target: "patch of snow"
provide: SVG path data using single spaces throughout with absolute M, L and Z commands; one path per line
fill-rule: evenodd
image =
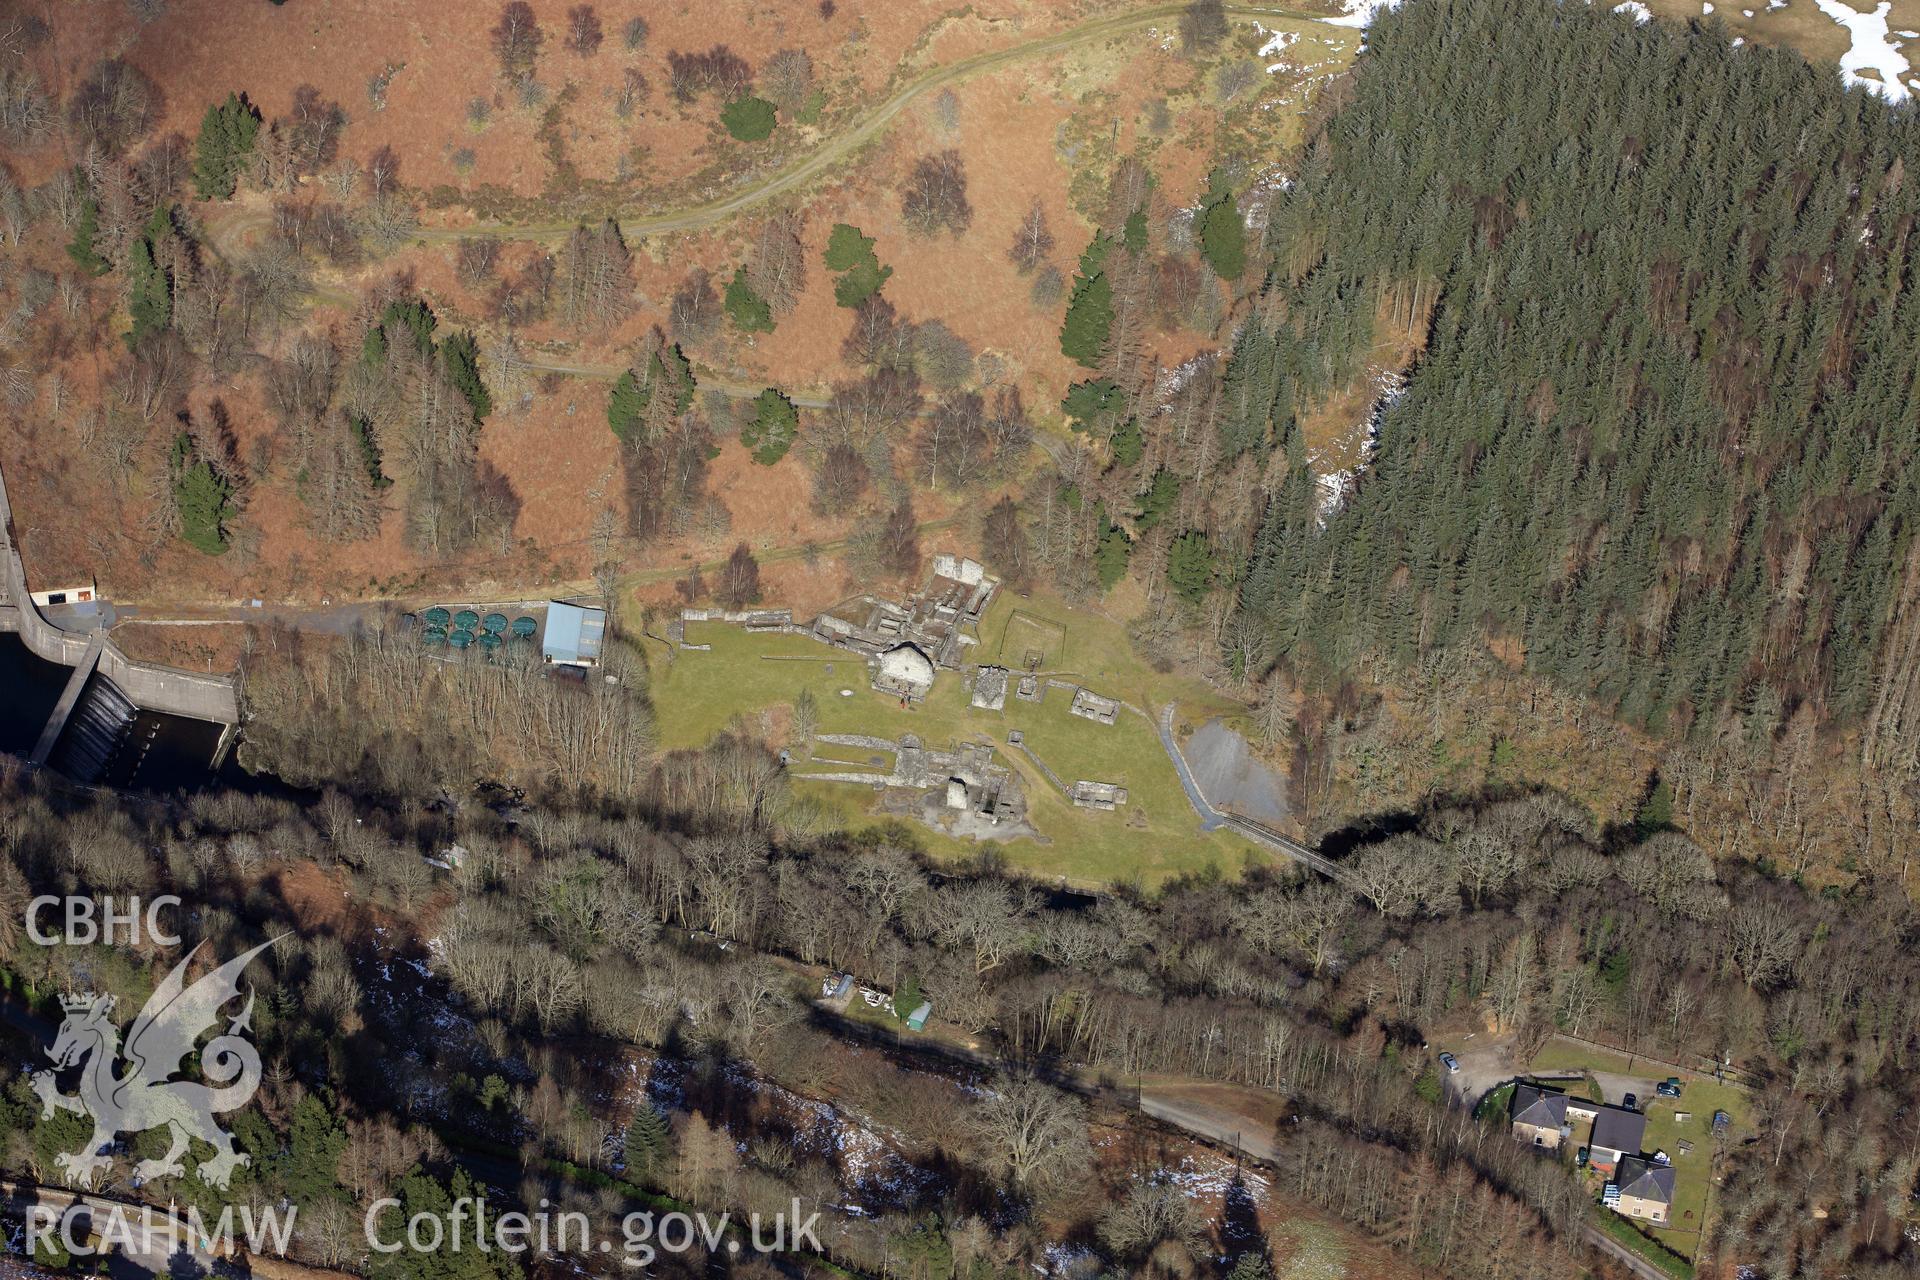
M 1714 11 L 1714 6 L 1711 2 L 1702 4 L 1702 15 L 1711 15 Z
M 1753 10 L 1749 9 L 1742 9 L 1742 15 L 1744 18 L 1751 19 L 1755 16 Z
M 1735 37 L 1731 42 L 1731 47 L 1737 48 L 1743 46 L 1745 42 L 1744 37 Z
M 1891 102 L 1905 101 L 1911 94 L 1901 76 L 1911 68 L 1908 60 L 1889 39 L 1888 15 L 1891 10 L 1890 0 L 1881 0 L 1872 14 L 1857 11 L 1836 0 L 1814 0 L 1820 11 L 1849 32 L 1852 46 L 1840 61 L 1842 77 L 1850 85 L 1859 86 L 1880 93 Z M 1862 76 L 1861 71 L 1873 71 L 1874 77 Z
M 1376 451 L 1384 417 L 1405 393 L 1406 379 L 1404 372 L 1396 370 L 1380 370 L 1374 374 L 1375 398 L 1364 421 L 1355 425 L 1365 433 L 1359 443 L 1360 460 L 1355 466 L 1337 471 L 1322 471 L 1321 466 L 1323 455 L 1310 451 L 1308 462 L 1319 490 L 1318 519 L 1322 526 L 1342 508 L 1355 489 L 1359 475 L 1368 469 L 1372 457 Z M 1352 432 L 1350 428 L 1342 437 L 1350 439 Z
M 1625 2 L 1617 5 L 1612 9 L 1612 13 L 1621 13 L 1630 14 L 1634 17 L 1637 24 L 1644 24 L 1652 20 L 1652 15 L 1647 5 L 1640 0 L 1625 0 Z
M 1895 33 L 1905 39 L 1920 39 L 1920 31 L 1902 30 Z
M 1400 0 L 1343 0 L 1344 14 L 1322 20 L 1331 25 L 1363 29 L 1370 24 L 1376 12 L 1397 7 Z
M 1084 1246 L 1059 1243 L 1048 1243 L 1043 1249 L 1043 1260 L 1033 1263 L 1033 1269 L 1042 1276 L 1064 1276 L 1090 1273 L 1099 1267 L 1100 1259 L 1092 1250 Z
M 1257 52 L 1255 56 L 1264 58 L 1272 56 L 1284 50 L 1298 41 L 1300 34 L 1296 31 L 1274 32 Z M 1261 34 L 1268 34 L 1262 29 Z
M 1263 59 L 1275 57 L 1299 41 L 1299 31 L 1269 32 L 1255 23 L 1258 34 L 1268 37 L 1255 55 Z M 1274 74 L 1293 69 L 1293 65 L 1284 58 L 1266 65 L 1267 74 Z

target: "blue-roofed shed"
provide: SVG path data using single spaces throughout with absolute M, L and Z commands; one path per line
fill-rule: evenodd
M 549 606 L 542 646 L 543 658 L 549 663 L 582 666 L 596 666 L 600 660 L 606 621 L 605 610 L 553 601 Z

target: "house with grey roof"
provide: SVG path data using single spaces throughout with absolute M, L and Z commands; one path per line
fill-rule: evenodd
M 1595 1169 L 1604 1173 L 1612 1173 L 1624 1157 L 1638 1154 L 1645 1136 L 1646 1116 L 1640 1112 L 1617 1106 L 1608 1105 L 1600 1108 L 1594 1120 L 1589 1146 L 1590 1162 Z
M 1511 1101 L 1510 1116 L 1511 1131 L 1514 1138 L 1544 1150 L 1558 1150 L 1568 1131 L 1568 1099 L 1565 1093 L 1523 1082 L 1516 1084 Z
M 1634 1154 L 1625 1156 L 1620 1160 L 1614 1179 L 1617 1196 L 1609 1196 L 1606 1201 L 1622 1215 L 1647 1221 L 1660 1226 L 1667 1226 L 1675 1193 L 1676 1171 L 1669 1165 Z

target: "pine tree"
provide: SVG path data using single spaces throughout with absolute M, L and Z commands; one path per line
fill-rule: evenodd
M 838 222 L 831 229 L 828 242 L 823 255 L 824 263 L 829 270 L 839 272 L 850 270 L 863 262 L 874 258 L 875 239 L 864 235 L 858 227 Z
M 631 369 L 623 372 L 616 381 L 610 396 L 608 408 L 608 421 L 613 434 L 624 443 L 630 441 L 651 399 L 652 388 L 650 383 L 644 387 Z
M 745 278 L 744 269 L 736 269 L 724 293 L 723 306 L 737 329 L 744 333 L 771 332 L 775 326 L 769 304 L 754 293 Z
M 1117 527 L 1109 525 L 1100 539 L 1095 552 L 1095 565 L 1098 580 L 1103 590 L 1109 590 L 1125 576 L 1131 551 L 1131 544 L 1124 531 Z
M 1124 399 L 1117 385 L 1110 379 L 1101 378 L 1082 381 L 1071 385 L 1061 403 L 1061 409 L 1070 418 L 1073 430 L 1092 433 L 1101 429 L 1108 416 L 1118 412 L 1124 405 Z
M 473 332 L 463 330 L 452 335 L 440 344 L 440 354 L 450 380 L 470 405 L 475 422 L 480 422 L 492 412 L 492 399 L 478 368 L 478 342 Z
M 206 200 L 231 198 L 236 188 L 238 177 L 250 159 L 257 139 L 260 121 L 250 104 L 231 91 L 223 103 L 210 105 L 203 117 L 197 138 L 193 177 L 197 195 Z
M 1138 464 L 1144 454 L 1145 446 L 1144 436 L 1137 419 L 1130 416 L 1116 427 L 1110 441 L 1114 465 L 1123 468 L 1130 468 Z
M 220 555 L 228 548 L 224 523 L 232 512 L 229 487 L 204 459 L 196 459 L 190 437 L 183 433 L 176 440 L 172 456 L 174 475 L 174 500 L 179 517 L 182 540 L 205 554 Z
M 1083 366 L 1091 369 L 1098 368 L 1110 335 L 1114 312 L 1111 286 L 1105 274 L 1100 273 L 1088 278 L 1082 278 L 1076 283 L 1063 324 L 1060 343 L 1062 352 Z
M 1198 603 L 1211 588 L 1216 566 L 1214 554 L 1204 533 L 1190 530 L 1176 538 L 1168 550 L 1167 578 L 1176 595 L 1190 603 Z
M 90 190 L 81 196 L 72 236 L 66 248 L 66 253 L 81 269 L 96 277 L 106 275 L 112 265 L 97 252 L 95 241 L 98 231 L 99 204 Z
M 1141 499 L 1141 512 L 1135 523 L 1138 529 L 1144 531 L 1155 527 L 1171 510 L 1179 495 L 1181 487 L 1179 477 L 1169 470 L 1163 468 L 1155 473 L 1147 492 Z
M 775 388 L 767 388 L 756 398 L 754 416 L 741 430 L 740 438 L 743 445 L 751 450 L 755 461 L 762 465 L 773 466 L 787 453 L 797 436 L 798 414 L 793 402 Z
M 674 411 L 676 415 L 684 414 L 691 406 L 696 387 L 691 363 L 676 343 L 661 348 L 650 364 L 650 375 L 656 383 L 670 389 L 674 397 Z
M 129 347 L 135 347 L 147 336 L 165 329 L 171 321 L 172 308 L 171 285 L 166 271 L 158 259 L 157 252 L 172 233 L 169 207 L 163 206 L 156 209 L 147 226 L 145 236 L 132 242 L 128 261 L 128 280 L 132 326 L 125 339 Z
M 773 103 L 760 98 L 748 96 L 729 102 L 723 109 L 721 117 L 723 125 L 731 136 L 740 141 L 760 141 L 769 137 L 776 127 L 776 109 Z
M 1224 192 L 1204 207 L 1200 219 L 1200 242 L 1203 256 L 1217 276 L 1230 282 L 1236 280 L 1245 272 L 1246 263 L 1245 225 L 1231 192 Z

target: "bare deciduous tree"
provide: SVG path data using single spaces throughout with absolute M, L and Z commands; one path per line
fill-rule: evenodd
M 1004 1075 L 996 1078 L 984 1099 L 970 1112 L 969 1121 L 988 1165 L 1004 1173 L 1015 1190 L 1033 1193 L 1059 1184 L 1083 1171 L 1090 1156 L 1084 1103 L 1032 1077 Z
M 967 183 L 962 156 L 957 149 L 950 148 L 920 158 L 913 166 L 903 187 L 902 217 L 910 228 L 923 235 L 930 235 L 943 229 L 957 235 L 965 231 L 971 222 L 972 209 L 967 197 Z
M 508 80 L 522 80 L 531 76 L 544 37 L 532 8 L 525 0 L 511 0 L 502 7 L 498 19 L 490 34 L 501 73 Z
M 1023 274 L 1030 273 L 1044 265 L 1054 246 L 1055 242 L 1041 202 L 1036 198 L 1027 215 L 1023 218 L 1008 252 L 1008 257 Z
M 591 57 L 597 53 L 603 41 L 604 34 L 600 18 L 592 5 L 582 4 L 571 7 L 568 11 L 568 32 L 565 42 L 566 48 L 580 58 Z
M 720 299 L 706 268 L 694 267 L 671 299 L 669 314 L 673 331 L 684 339 L 697 341 L 712 334 L 722 314 Z
M 756 234 L 753 247 L 745 265 L 746 280 L 753 292 L 768 304 L 776 318 L 791 313 L 806 285 L 806 256 L 800 234 L 804 224 L 804 216 L 794 211 L 784 211 L 763 220 Z
M 800 112 L 813 90 L 813 66 L 809 56 L 803 49 L 783 48 L 774 54 L 763 66 L 759 79 L 761 92 L 780 109 L 783 114 L 790 117 Z

